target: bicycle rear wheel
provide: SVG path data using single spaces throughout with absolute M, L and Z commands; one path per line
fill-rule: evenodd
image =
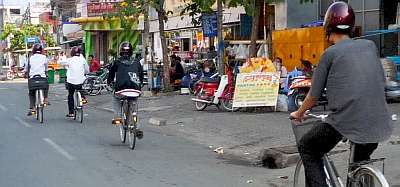
M 134 105 L 132 100 L 128 101 L 128 108 L 127 123 L 129 132 L 128 136 L 129 146 L 132 151 L 135 147 L 136 141 L 136 125 L 133 119 L 133 115 L 132 115 L 134 108 L 133 104 Z
M 123 120 L 123 124 L 121 124 L 119 125 L 120 133 L 120 139 L 122 143 L 125 143 L 126 139 L 127 129 L 126 125 L 127 123 L 126 118 L 125 109 L 121 110 L 123 111 L 122 114 L 123 119 L 121 120 Z M 122 108 L 125 108 L 123 103 Z
M 353 182 L 351 183 L 351 187 L 389 187 L 389 185 L 387 181 L 383 175 L 380 171 L 368 166 L 363 166 L 356 171 L 353 176 Z

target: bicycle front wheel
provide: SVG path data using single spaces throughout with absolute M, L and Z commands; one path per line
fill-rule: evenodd
M 305 173 L 303 163 L 301 159 L 297 162 L 294 175 L 294 181 L 293 186 L 296 187 L 305 187 L 306 185 Z
M 353 176 L 353 181 L 351 185 L 351 187 L 389 187 L 389 185 L 386 179 L 382 173 L 380 171 L 373 168 L 369 166 L 363 166 L 358 169 L 355 172 Z

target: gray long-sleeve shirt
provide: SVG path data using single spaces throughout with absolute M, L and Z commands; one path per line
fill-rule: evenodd
M 385 85 L 385 81 L 384 74 L 376 46 L 372 41 L 366 40 L 357 40 L 345 39 L 328 48 L 321 57 L 319 64 L 313 75 L 311 94 L 314 97 L 319 98 L 324 88 L 327 88 L 328 106 L 332 113 L 328 117 L 327 122 L 331 125 L 344 136 L 356 143 L 374 143 L 383 141 L 389 138 L 393 129 L 388 107 L 386 101 L 384 89 Z

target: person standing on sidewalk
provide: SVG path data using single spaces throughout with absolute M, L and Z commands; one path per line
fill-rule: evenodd
M 68 100 L 68 113 L 65 117 L 74 117 L 74 94 L 75 90 L 80 90 L 82 89 L 82 85 L 85 80 L 86 79 L 85 74 L 89 72 L 89 67 L 85 59 L 81 57 L 81 50 L 80 48 L 75 46 L 71 50 L 71 57 L 67 59 L 63 62 L 60 63 L 66 66 L 67 66 L 67 78 Z M 84 95 L 82 95 L 82 99 L 84 104 L 88 103 L 87 102 L 86 99 Z
M 384 86 L 385 88 L 385 79 L 383 70 L 376 45 L 371 41 L 362 39 L 358 40 L 351 40 L 350 36 L 354 27 L 355 21 L 355 16 L 352 8 L 346 2 L 335 2 L 329 7 L 325 16 L 324 27 L 328 41 L 333 45 L 326 50 L 321 57 L 318 66 L 313 74 L 312 87 L 305 100 L 303 105 L 295 112 L 291 113 L 291 117 L 301 121 L 306 111 L 315 105 L 325 88 L 327 89 L 328 106 L 331 111 L 326 121 L 317 125 L 302 137 L 298 145 L 299 152 L 304 165 L 307 185 L 311 187 L 327 187 L 326 178 L 322 158 L 324 154 L 329 152 L 341 140 L 343 136 L 355 143 L 355 155 L 354 159 L 356 162 L 370 159 L 370 156 L 377 147 L 379 142 L 387 140 L 390 136 L 393 130 L 392 123 L 385 97 Z

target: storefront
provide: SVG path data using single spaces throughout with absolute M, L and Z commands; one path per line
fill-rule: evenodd
M 76 22 L 82 25 L 82 28 L 85 32 L 84 40 L 85 56 L 93 55 L 101 61 L 108 63 L 111 59 L 118 51 L 119 45 L 124 41 L 129 41 L 133 45 L 135 50 L 138 45 L 139 45 L 141 41 L 141 32 L 137 30 L 137 24 L 132 24 L 131 30 L 126 30 L 121 27 L 121 21 L 117 18 L 106 20 L 101 17 L 94 17 L 90 18 L 75 18 L 70 21 Z M 134 20 L 131 21 L 134 22 Z

